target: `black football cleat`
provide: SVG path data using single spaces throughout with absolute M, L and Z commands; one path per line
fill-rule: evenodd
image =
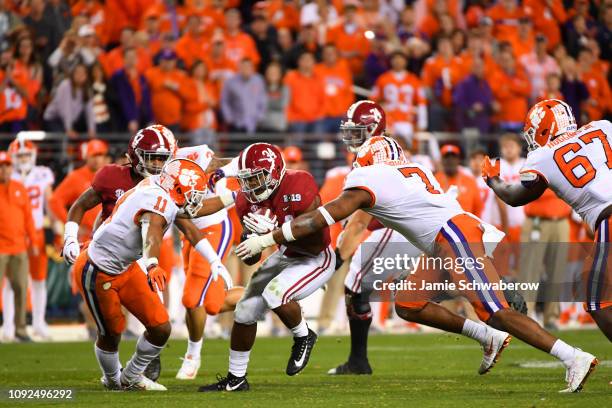
M 144 376 L 151 380 L 155 382 L 159 379 L 161 372 L 161 359 L 159 355 L 153 359 L 145 369 L 143 373 Z
M 228 373 L 226 377 L 223 377 L 219 374 L 217 374 L 217 382 L 212 384 L 202 386 L 198 388 L 198 392 L 212 392 L 225 391 L 229 392 L 244 391 L 248 391 L 250 387 L 246 377 L 246 375 L 242 377 L 237 377 L 230 373 Z
M 333 375 L 372 375 L 372 370 L 367 359 L 363 362 L 357 363 L 350 362 L 348 361 L 340 365 L 335 368 L 330 369 L 326 374 Z
M 296 375 L 304 369 L 308 363 L 311 352 L 316 342 L 318 337 L 316 333 L 309 328 L 307 336 L 299 337 L 294 337 L 294 343 L 292 347 L 292 351 L 286 369 L 286 374 L 290 376 Z

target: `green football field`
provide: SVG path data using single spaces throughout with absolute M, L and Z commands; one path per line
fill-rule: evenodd
M 249 376 L 251 392 L 198 394 L 196 386 L 214 381 L 216 373 L 226 374 L 228 341 L 212 340 L 205 342 L 202 368 L 196 382 L 177 381 L 173 378 L 181 362 L 179 358 L 185 351 L 184 341 L 172 341 L 162 355 L 163 372 L 159 382 L 169 387 L 166 393 L 105 392 L 99 382 L 100 374 L 90 343 L 29 344 L 0 344 L 0 406 L 64 406 L 74 407 L 121 406 L 154 408 L 207 406 L 212 407 L 288 407 L 335 406 L 495 407 L 560 407 L 564 406 L 597 407 L 612 407 L 612 346 L 598 331 L 562 332 L 563 339 L 597 355 L 601 363 L 580 394 L 557 394 L 564 386 L 564 370 L 550 357 L 514 339 L 493 371 L 483 377 L 476 373 L 482 353 L 475 343 L 455 335 L 439 334 L 372 336 L 370 342 L 370 361 L 374 369 L 373 376 L 330 377 L 325 372 L 345 359 L 348 348 L 348 337 L 321 337 L 315 348 L 309 366 L 299 375 L 292 378 L 283 374 L 291 345 L 290 338 L 259 338 L 251 357 Z M 12 388 L 73 388 L 75 400 L 69 402 L 31 401 L 24 403 L 8 399 L 6 390 Z M 121 358 L 124 363 L 133 351 L 134 341 L 121 343 Z

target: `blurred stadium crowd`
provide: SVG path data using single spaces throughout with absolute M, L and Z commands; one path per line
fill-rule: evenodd
M 529 104 L 541 99 L 558 98 L 568 102 L 580 124 L 611 116 L 612 102 L 609 65 L 612 52 L 612 0 L 415 0 L 250 1 L 230 0 L 77 0 L 0 0 L 0 132 L 12 137 L 20 130 L 42 130 L 67 135 L 68 140 L 95 139 L 84 145 L 80 156 L 85 164 L 63 179 L 51 180 L 45 223 L 50 285 L 65 293 L 67 270 L 58 254 L 67 209 L 88 186 L 96 170 L 111 160 L 104 139 L 119 133 L 122 147 L 136 130 L 151 123 L 160 123 L 181 135 L 185 145 L 206 143 L 218 147 L 218 135 L 277 133 L 274 141 L 282 145 L 285 134 L 303 134 L 297 146 L 285 147 L 285 157 L 290 167 L 305 169 L 316 165 L 307 142 L 319 134 L 336 134 L 349 104 L 362 97 L 378 101 L 386 111 L 388 130 L 410 144 L 416 132 L 470 132 L 477 135 L 500 134 L 499 141 L 487 147 L 501 154 L 503 179 L 516 181 L 522 162 L 522 144 L 515 134 L 522 128 Z M 566 265 L 581 261 L 578 254 L 560 254 L 553 243 L 589 241 L 589 233 L 567 205 L 549 191 L 527 207 L 515 209 L 499 203 L 480 177 L 480 163 L 487 151 L 472 146 L 468 151 L 460 134 L 457 144 L 446 145 L 414 158 L 432 167 L 444 189 L 457 184 L 461 206 L 506 231 L 508 243 L 536 241 L 553 244 L 548 252 L 509 251 L 507 275 L 530 269 L 530 279 L 566 274 Z M 332 280 L 314 308 L 320 331 L 345 325 L 341 302 L 345 266 Z M 545 306 L 541 319 L 550 328 L 570 322 L 589 323 L 580 306 L 552 304 Z M 341 165 L 319 175 L 323 202 L 335 198 L 350 167 Z M 49 301 L 57 318 L 74 318 L 76 301 L 59 298 Z M 232 259 L 236 283 L 245 282 L 252 270 Z M 392 309 L 379 302 L 375 327 L 382 330 Z M 16 332 L 5 324 L 4 337 L 10 339 Z M 9 137 L 0 141 L 2 150 L 8 145 Z M 181 257 L 172 254 L 179 270 Z M 40 334 L 46 334 L 39 319 Z

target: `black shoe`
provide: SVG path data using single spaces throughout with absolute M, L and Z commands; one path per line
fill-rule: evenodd
M 219 374 L 217 374 L 217 378 L 218 382 L 208 385 L 202 386 L 198 388 L 198 392 L 225 391 L 231 392 L 240 391 L 248 391 L 250 387 L 247 380 L 246 375 L 242 377 L 237 377 L 228 372 L 227 377 L 223 377 Z
M 286 372 L 287 375 L 292 376 L 297 374 L 305 368 L 308 362 L 312 350 L 317 340 L 317 334 L 309 328 L 307 336 L 299 337 L 294 337 L 294 343 L 292 347 L 292 351 L 287 365 Z
M 144 376 L 153 381 L 156 382 L 160 376 L 161 372 L 161 359 L 159 355 L 153 359 L 145 369 L 143 373 Z
M 340 365 L 335 368 L 330 369 L 328 372 L 329 375 L 372 375 L 372 370 L 367 359 L 365 361 L 358 363 L 348 362 L 348 361 Z
M 15 334 L 15 338 L 18 343 L 31 343 L 32 341 L 32 340 L 26 333 L 25 335 L 19 334 Z

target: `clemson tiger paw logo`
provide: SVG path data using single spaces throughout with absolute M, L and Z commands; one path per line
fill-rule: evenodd
M 543 108 L 542 107 L 539 107 L 535 108 L 531 115 L 530 120 L 533 125 L 537 127 L 545 116 L 545 112 Z
M 200 176 L 195 170 L 191 169 L 181 169 L 181 171 L 179 175 L 178 176 L 178 180 L 181 185 L 186 186 L 195 186 L 200 178 Z

